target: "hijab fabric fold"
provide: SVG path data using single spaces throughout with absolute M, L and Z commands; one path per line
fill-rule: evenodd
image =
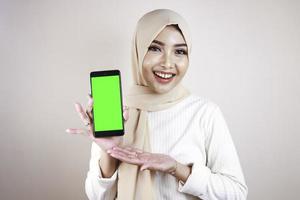
M 148 112 L 164 110 L 169 108 L 180 102 L 190 94 L 188 90 L 180 84 L 177 85 L 167 93 L 161 94 L 156 93 L 148 87 L 142 73 L 142 63 L 150 44 L 161 31 L 168 25 L 177 25 L 181 31 L 188 47 L 188 55 L 190 54 L 191 48 L 190 37 L 188 27 L 184 19 L 175 12 L 167 9 L 158 9 L 145 14 L 138 22 L 135 33 L 134 32 L 132 51 L 132 69 L 134 80 L 134 85 L 130 88 L 129 92 L 124 99 L 125 105 L 127 105 L 129 109 L 129 118 L 125 124 L 125 133 L 123 142 L 123 146 L 129 146 L 140 149 L 146 152 L 151 152 L 151 147 L 149 138 L 148 119 Z M 149 170 L 140 171 L 140 167 L 138 166 L 122 162 L 119 167 L 118 172 L 118 177 L 117 200 L 133 200 L 138 199 L 151 200 L 156 199 L 153 184 L 153 172 Z

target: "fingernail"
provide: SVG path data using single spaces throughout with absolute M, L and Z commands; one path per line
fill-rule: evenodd
M 107 150 L 107 153 L 111 154 L 109 153 L 113 152 L 111 150 Z
M 70 131 L 70 129 L 67 129 L 64 131 L 69 133 Z

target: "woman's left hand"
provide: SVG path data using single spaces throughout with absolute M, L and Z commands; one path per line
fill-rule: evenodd
M 115 146 L 111 149 L 107 150 L 107 153 L 111 156 L 123 162 L 136 165 L 141 166 L 140 170 L 146 170 L 146 169 L 164 172 L 166 173 L 170 173 L 175 172 L 177 165 L 177 164 L 176 160 L 171 157 L 167 155 L 154 153 L 142 152 L 144 151 L 135 148 L 127 147 L 124 148 Z

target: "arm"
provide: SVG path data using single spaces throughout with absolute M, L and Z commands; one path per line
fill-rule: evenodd
M 112 171 L 107 170 L 104 174 L 104 169 L 101 173 L 101 170 L 99 164 L 103 161 L 98 161 L 106 158 L 102 157 L 101 159 L 101 154 L 103 153 L 99 147 L 95 142 L 92 143 L 91 152 L 91 157 L 89 165 L 89 169 L 85 183 L 85 190 L 87 195 L 90 200 L 101 200 L 99 199 L 111 200 L 115 198 L 117 189 L 117 172 L 116 170 Z M 104 164 L 101 168 L 105 168 L 109 165 Z M 106 178 L 102 176 L 105 176 L 110 178 L 107 178 Z M 109 175 L 113 176 L 109 177 Z
M 207 132 L 205 144 L 206 145 L 207 165 L 205 166 L 195 163 L 193 164 L 191 173 L 184 185 L 183 182 L 179 182 L 179 191 L 193 195 L 205 200 L 246 200 L 248 189 L 245 183 L 244 177 L 241 168 L 236 150 L 230 134 L 227 125 L 219 108 L 216 107 L 211 116 L 205 128 Z
M 110 156 L 105 152 L 102 151 L 101 154 L 101 159 L 98 159 L 98 165 L 100 169 L 101 174 L 100 175 L 101 177 L 106 178 L 110 178 L 115 172 L 118 167 L 119 163 L 118 160 Z

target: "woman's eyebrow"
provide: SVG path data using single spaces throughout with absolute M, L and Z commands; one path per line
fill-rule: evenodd
M 161 45 L 162 46 L 166 45 L 162 42 L 157 40 L 153 40 L 152 44 L 153 43 L 155 43 Z M 187 47 L 188 46 L 184 43 L 181 43 L 173 45 L 176 47 L 183 46 Z

